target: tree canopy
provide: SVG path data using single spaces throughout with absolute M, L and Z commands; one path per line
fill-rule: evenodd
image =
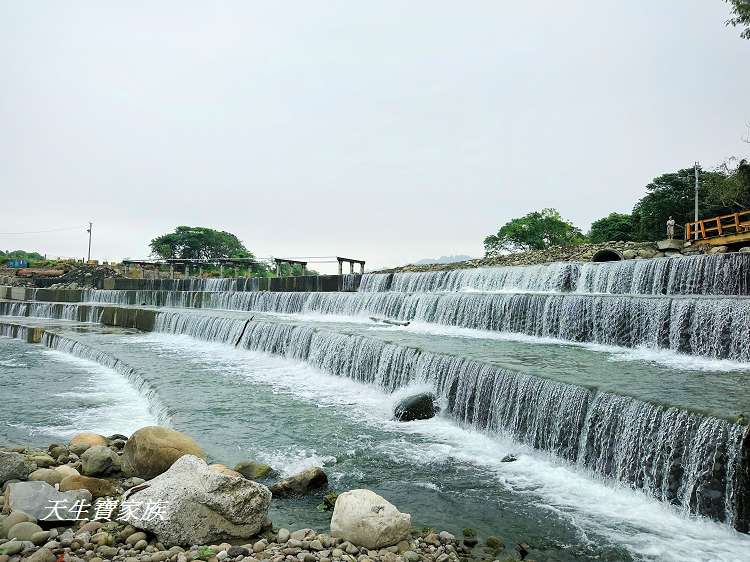
M 695 182 L 693 167 L 659 176 L 646 186 L 647 194 L 637 202 L 633 210 L 633 223 L 635 238 L 639 240 L 658 240 L 665 236 L 665 224 L 671 215 L 679 226 L 694 220 L 694 204 Z M 699 213 L 702 218 L 731 213 L 743 208 L 742 200 L 750 203 L 750 185 L 743 186 L 741 180 L 735 173 L 728 175 L 722 172 L 699 170 L 700 187 L 699 196 Z
M 174 232 L 161 235 L 153 239 L 149 245 L 153 255 L 163 259 L 175 258 L 186 259 L 251 258 L 255 257 L 233 233 L 202 227 L 177 226 Z
M 580 230 L 571 223 L 563 219 L 558 211 L 554 209 L 548 208 L 529 213 L 522 217 L 513 219 L 501 227 L 498 232 L 485 238 L 484 243 L 486 255 L 491 256 L 507 252 L 535 250 L 540 250 L 555 246 L 566 246 L 583 242 L 585 239 Z
M 35 252 L 31 252 L 23 250 L 16 250 L 4 252 L 5 251 L 0 250 L 0 259 L 23 259 L 28 261 L 35 260 L 43 260 L 44 256 L 39 253 Z
M 598 243 L 610 241 L 629 241 L 633 240 L 633 222 L 632 215 L 613 212 L 607 216 L 593 222 L 588 236 L 588 240 L 593 243 Z
M 744 28 L 740 34 L 740 36 L 746 39 L 750 39 L 750 0 L 724 0 L 732 7 L 732 17 L 727 21 L 727 25 Z

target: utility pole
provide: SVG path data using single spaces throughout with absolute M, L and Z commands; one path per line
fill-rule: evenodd
M 695 189 L 694 214 L 694 220 L 696 224 L 695 231 L 695 240 L 698 241 L 698 232 L 697 223 L 699 220 L 699 162 L 696 161 L 694 165 Z
M 93 223 L 89 221 L 89 227 L 87 231 L 89 235 L 88 248 L 88 252 L 87 263 L 90 261 L 91 257 L 91 245 L 92 229 Z M 696 214 L 697 212 L 697 199 L 696 200 Z M 697 194 L 696 197 L 697 198 Z

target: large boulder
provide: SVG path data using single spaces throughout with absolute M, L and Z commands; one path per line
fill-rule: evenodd
M 101 435 L 89 432 L 83 432 L 73 436 L 69 444 L 69 450 L 79 456 L 89 448 L 97 446 L 107 446 L 107 438 Z
M 34 471 L 29 475 L 28 479 L 31 481 L 43 481 L 54 486 L 56 484 L 58 484 L 62 481 L 63 477 L 62 473 L 53 469 L 45 468 L 41 468 Z
M 32 462 L 28 461 L 24 455 L 19 453 L 0 451 L 0 486 L 9 480 L 26 480 L 32 471 L 36 468 Z
M 429 419 L 435 416 L 439 411 L 435 395 L 431 393 L 422 393 L 405 398 L 398 403 L 394 410 L 394 416 L 397 421 L 408 421 Z
M 92 476 L 110 474 L 120 470 L 120 459 L 116 453 L 106 446 L 96 446 L 88 448 L 81 456 L 82 472 L 88 476 Z
M 321 467 L 313 467 L 275 483 L 269 488 L 275 497 L 285 497 L 305 494 L 312 490 L 323 488 L 328 484 L 327 476 Z
M 394 545 L 408 538 L 411 525 L 411 515 L 399 512 L 397 508 L 376 493 L 365 489 L 356 489 L 340 494 L 337 498 L 331 522 L 331 536 L 351 542 L 358 546 L 370 549 L 378 549 Z
M 193 439 L 184 434 L 166 427 L 156 426 L 148 426 L 138 430 L 129 438 L 124 448 L 122 458 L 122 469 L 127 475 L 150 479 L 167 471 L 181 456 L 190 455 L 204 459 L 206 455 Z
M 64 492 L 74 490 L 88 490 L 92 495 L 95 498 L 117 495 L 118 491 L 113 481 L 109 480 L 79 475 L 71 475 L 64 478 L 59 485 L 59 491 Z
M 61 492 L 46 482 L 35 481 L 33 482 L 19 482 L 9 484 L 5 494 L 5 510 L 20 511 L 29 515 L 39 521 L 58 521 L 75 519 L 75 515 L 67 512 L 79 499 L 91 504 L 92 494 L 86 490 L 80 490 Z M 56 506 L 60 507 L 56 512 L 52 509 Z
M 252 537 L 258 533 L 266 526 L 271 497 L 270 491 L 264 486 L 240 476 L 231 476 L 211 469 L 203 460 L 191 455 L 185 455 L 178 459 L 167 471 L 147 482 L 141 489 L 135 488 L 135 492 L 126 494 L 127 499 L 138 505 L 163 506 L 159 516 L 148 516 L 143 510 L 121 516 L 125 521 L 137 528 L 153 532 L 162 543 L 176 545 L 211 544 L 218 541 Z

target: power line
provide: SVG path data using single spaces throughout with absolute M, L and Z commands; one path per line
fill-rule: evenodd
M 74 227 L 59 228 L 53 229 L 36 231 L 18 232 L 8 232 L 0 233 L 0 236 L 11 236 L 31 234 L 36 234 L 56 232 L 67 231 L 78 230 L 86 226 L 76 226 Z

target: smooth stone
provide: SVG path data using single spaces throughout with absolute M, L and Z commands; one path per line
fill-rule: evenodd
M 191 455 L 203 459 L 207 458 L 205 454 L 195 441 L 187 435 L 166 427 L 154 426 L 148 426 L 138 430 L 129 438 L 123 451 L 122 462 L 123 472 L 130 476 L 136 476 L 146 479 L 151 479 L 165 472 L 180 458 L 185 455 Z
M 274 497 L 285 497 L 297 495 L 303 495 L 313 490 L 322 488 L 327 486 L 328 481 L 327 476 L 321 467 L 312 467 L 290 477 L 279 481 L 269 487 Z
M 60 472 L 53 469 L 45 468 L 40 468 L 30 473 L 28 479 L 28 480 L 33 481 L 42 481 L 46 482 L 51 485 L 59 484 L 62 480 L 63 476 Z
M 401 512 L 392 504 L 374 492 L 364 489 L 358 489 L 342 493 L 338 496 L 331 521 L 331 535 L 370 549 L 376 549 L 394 545 L 408 538 L 411 527 L 411 516 Z
M 26 558 L 26 562 L 55 562 L 56 556 L 49 550 L 45 548 L 41 548 Z
M 72 506 L 77 500 L 83 500 L 90 504 L 92 500 L 92 494 L 86 490 L 79 490 L 64 492 L 60 492 L 45 482 L 22 482 L 10 484 L 8 492 L 10 498 L 6 497 L 6 504 L 13 510 L 21 511 L 39 520 L 53 521 L 69 519 L 58 519 L 53 517 L 49 506 L 55 501 L 66 502 L 65 504 L 57 504 L 63 506 Z M 66 509 L 61 509 L 58 515 L 73 518 L 73 514 L 69 514 Z
M 142 540 L 146 539 L 147 537 L 146 533 L 142 532 L 136 532 L 127 537 L 125 544 L 129 545 L 133 545 Z
M 48 543 L 51 537 L 52 533 L 49 531 L 40 531 L 31 536 L 31 541 L 34 545 L 39 546 L 44 545 Z
M 76 469 L 69 465 L 62 465 L 54 468 L 54 470 L 62 475 L 63 479 L 69 476 L 76 476 L 80 474 Z
M 21 541 L 32 541 L 32 536 L 37 533 L 44 530 L 38 525 L 27 521 L 18 523 L 9 529 L 7 536 L 10 539 L 15 539 Z
M 93 476 L 110 474 L 120 470 L 120 460 L 116 453 L 106 446 L 94 446 L 89 448 L 81 455 L 82 469 L 82 473 L 87 476 Z
M 253 480 L 262 479 L 271 476 L 273 470 L 268 464 L 257 463 L 253 461 L 244 461 L 237 464 L 234 469 L 248 479 Z
M 239 556 L 243 556 L 244 557 L 249 556 L 250 552 L 248 549 L 240 546 L 233 546 L 226 551 L 229 557 L 233 559 Z
M 111 496 L 115 496 L 117 491 L 114 481 L 103 479 L 80 475 L 73 475 L 64 478 L 60 484 L 59 489 L 62 492 L 74 490 L 87 490 L 91 493 L 93 498 L 97 498 Z
M 29 457 L 29 460 L 40 468 L 47 468 L 55 464 L 57 461 L 50 456 L 46 454 L 39 455 L 34 455 Z
M 439 411 L 436 396 L 431 393 L 423 393 L 411 396 L 402 399 L 397 405 L 394 410 L 394 416 L 396 420 L 405 422 L 409 421 L 430 419 L 436 415 Z
M 82 532 L 93 533 L 97 532 L 102 526 L 102 523 L 99 521 L 91 521 L 86 523 L 81 526 L 78 532 Z
M 82 432 L 73 436 L 69 443 L 69 450 L 79 456 L 91 447 L 100 446 L 107 446 L 107 441 L 105 437 L 91 432 Z
M 288 541 L 290 537 L 290 532 L 289 530 L 285 528 L 281 528 L 278 532 L 277 541 L 280 543 L 284 543 Z
M 23 522 L 29 522 L 36 523 L 36 519 L 26 513 L 19 511 L 12 511 L 7 517 L 0 521 L 0 539 L 4 538 L 8 538 L 8 531 L 17 524 Z
M 118 548 L 111 546 L 99 546 L 96 550 L 97 554 L 102 557 L 108 559 L 114 558 L 118 553 Z
M 0 548 L 4 554 L 12 556 L 21 552 L 24 550 L 24 543 L 20 541 L 10 541 L 0 545 Z

